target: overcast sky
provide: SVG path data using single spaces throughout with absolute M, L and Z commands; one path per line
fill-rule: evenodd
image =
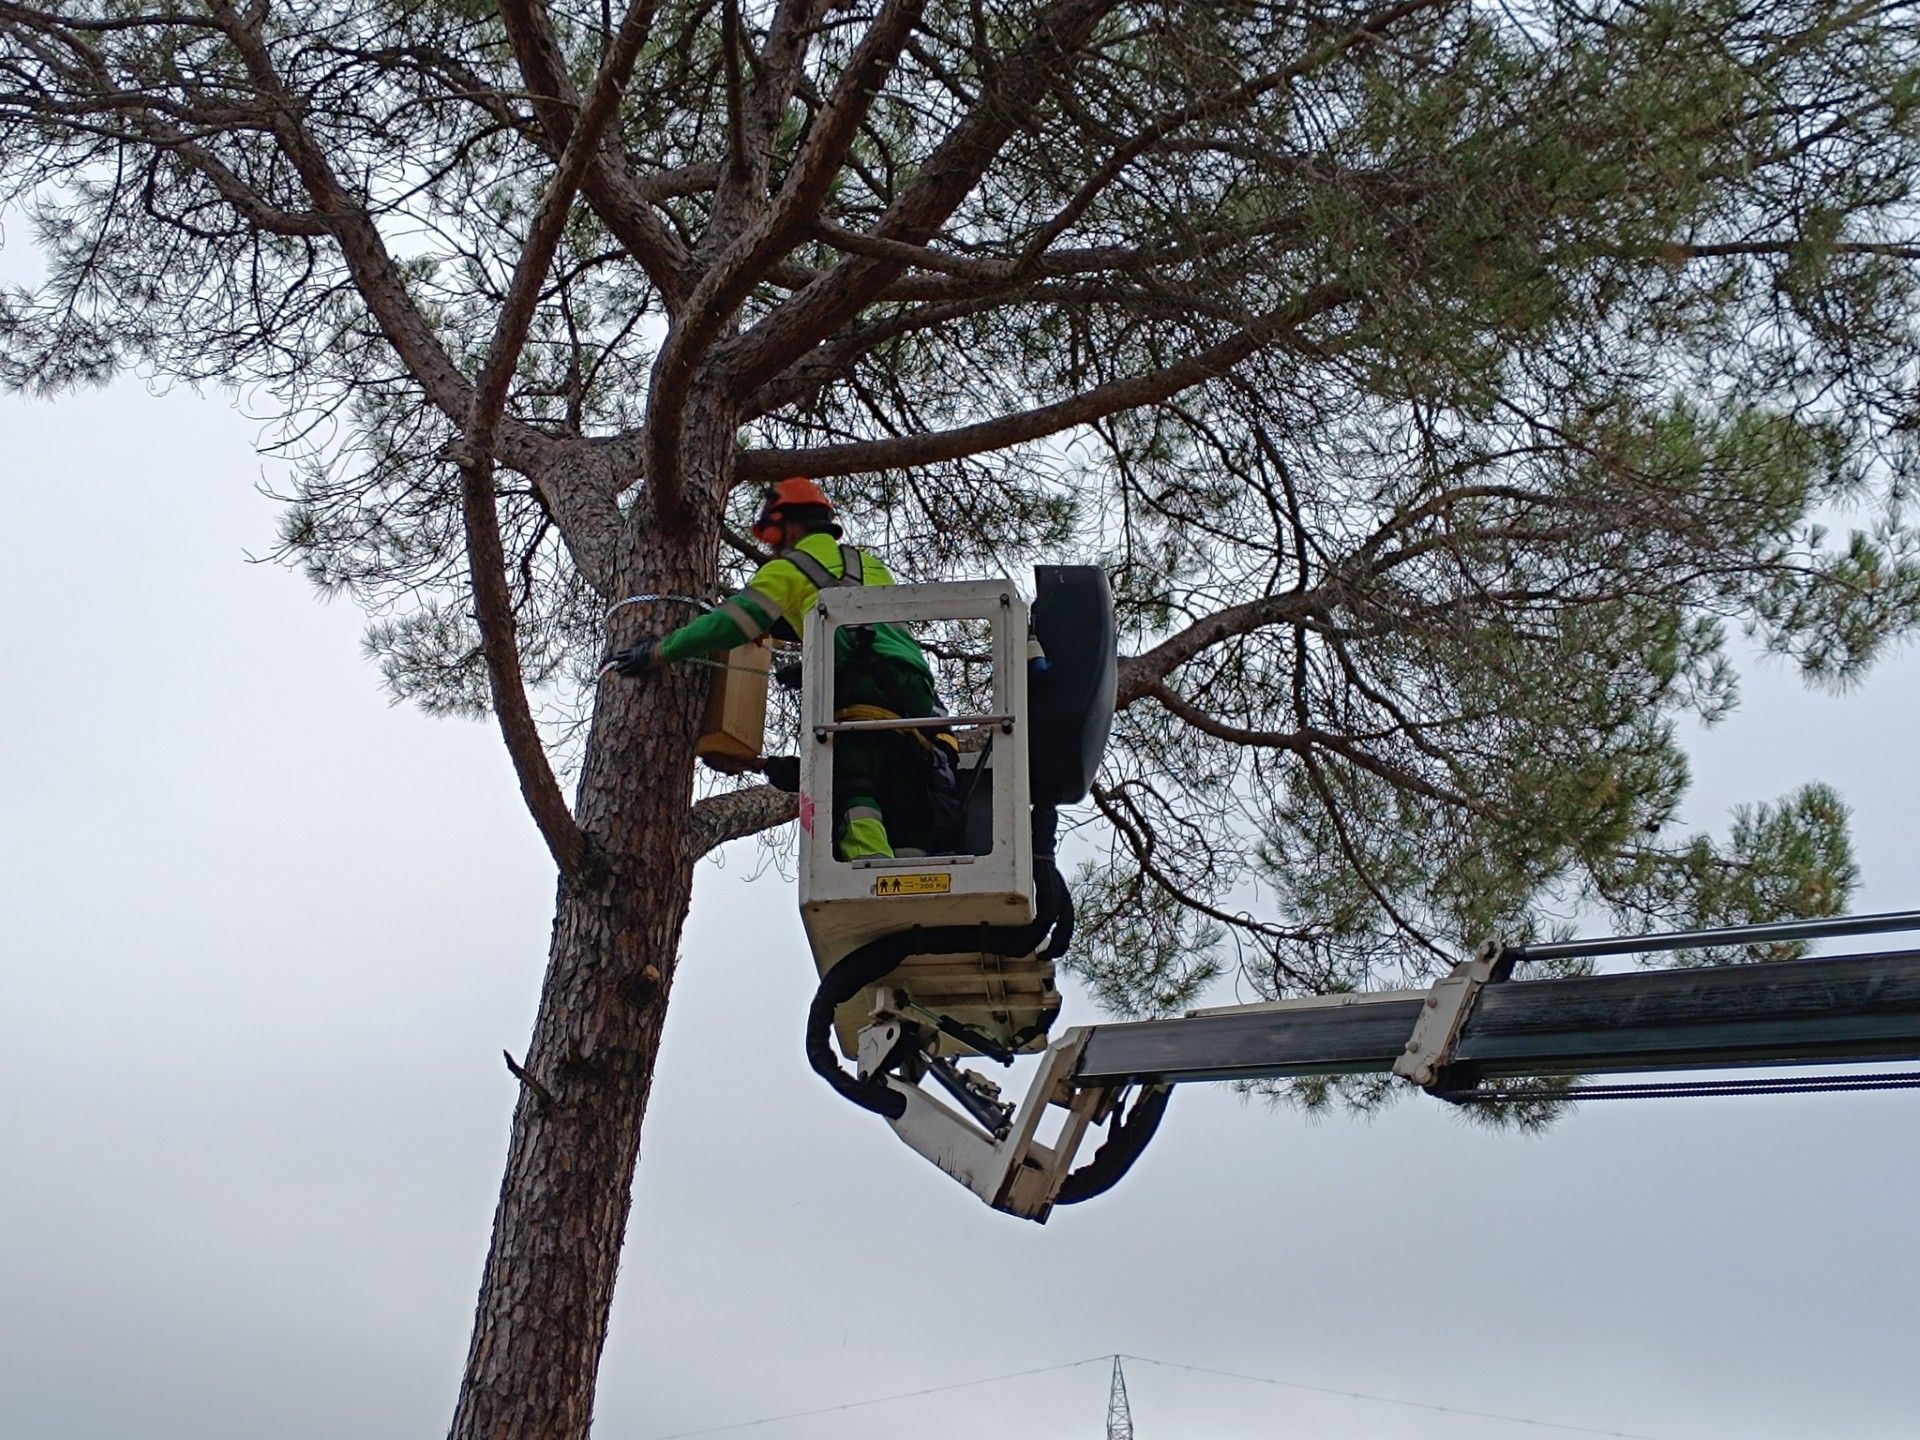
M 274 535 L 252 423 L 223 397 L 155 396 L 134 382 L 48 404 L 0 397 L 7 660 L 0 701 L 0 1434 L 6 1440 L 381 1440 L 443 1433 L 463 1354 L 515 1094 L 499 1051 L 524 1048 L 545 955 L 553 880 L 493 730 L 389 708 L 357 646 L 362 619 L 279 568 L 246 564 Z M 1155 1147 L 1116 1192 L 1040 1228 L 989 1212 L 808 1073 L 798 1039 L 813 976 L 788 882 L 752 870 L 752 848 L 702 867 L 651 1110 L 600 1394 L 598 1437 L 640 1440 L 1121 1352 L 1318 1386 L 1676 1440 L 1794 1440 L 1915 1434 L 1915 1093 L 1594 1105 L 1537 1139 L 1487 1134 L 1419 1098 L 1370 1123 L 1307 1120 L 1194 1086 L 1179 1093 Z M 1854 805 L 1865 910 L 1919 905 L 1914 724 L 1920 665 L 1903 656 L 1846 699 L 1807 694 L 1777 669 L 1749 674 L 1743 711 L 1700 743 L 1690 825 L 1721 825 L 1729 805 L 1826 778 Z M 1128 1375 L 1141 1439 L 1497 1440 L 1552 1431 L 1132 1364 Z M 811 1439 L 1101 1435 L 1108 1370 L 1099 1365 L 736 1433 Z

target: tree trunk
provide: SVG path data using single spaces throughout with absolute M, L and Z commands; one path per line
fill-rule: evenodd
M 587 1435 L 644 1116 L 691 888 L 687 833 L 695 730 L 710 671 L 688 665 L 634 682 L 611 676 L 600 683 L 575 811 L 604 869 L 583 884 L 560 884 L 550 958 L 519 1097 L 469 1354 L 450 1434 L 451 1440 L 582 1440 Z M 732 465 L 733 431 L 710 405 L 688 433 L 687 496 L 695 532 L 667 540 L 631 523 L 619 565 L 621 593 L 710 594 L 716 574 L 719 505 Z M 691 618 L 684 606 L 649 605 L 623 609 L 612 638 L 624 645 Z

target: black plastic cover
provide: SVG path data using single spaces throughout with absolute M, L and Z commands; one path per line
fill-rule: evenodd
M 1036 806 L 1075 804 L 1086 797 L 1103 754 L 1113 719 L 1117 676 L 1117 641 L 1112 594 L 1106 571 L 1096 566 L 1036 566 L 1036 589 L 1030 624 L 1046 656 L 1046 666 L 1029 676 L 1031 800 Z

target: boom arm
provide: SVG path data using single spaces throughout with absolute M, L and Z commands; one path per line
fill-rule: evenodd
M 1892 914 L 1519 947 L 1489 944 L 1429 989 L 1318 997 L 1199 1011 L 1182 1018 L 1081 1027 L 1056 1040 L 1011 1124 L 998 1136 L 891 1075 L 886 1082 L 908 1099 L 906 1113 L 891 1123 L 902 1139 L 995 1207 L 1043 1223 L 1054 1204 L 1077 1198 L 1070 1168 L 1088 1126 L 1118 1114 L 1123 1093 L 1138 1086 L 1149 1096 L 1176 1083 L 1392 1072 L 1442 1098 L 1462 1098 L 1485 1079 L 1920 1060 L 1920 950 L 1534 981 L 1512 979 L 1515 967 L 1531 961 L 1737 946 L 1920 930 L 1920 911 Z M 1116 1117 L 1099 1189 L 1118 1178 L 1144 1141 Z M 1051 1106 L 1067 1113 L 1052 1144 L 1039 1140 L 1040 1121 Z

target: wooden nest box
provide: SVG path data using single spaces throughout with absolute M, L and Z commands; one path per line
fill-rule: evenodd
M 769 648 L 753 643 L 730 651 L 722 657 L 725 668 L 714 670 L 696 749 L 697 756 L 713 769 L 732 775 L 758 768 L 763 745 L 768 695 Z

